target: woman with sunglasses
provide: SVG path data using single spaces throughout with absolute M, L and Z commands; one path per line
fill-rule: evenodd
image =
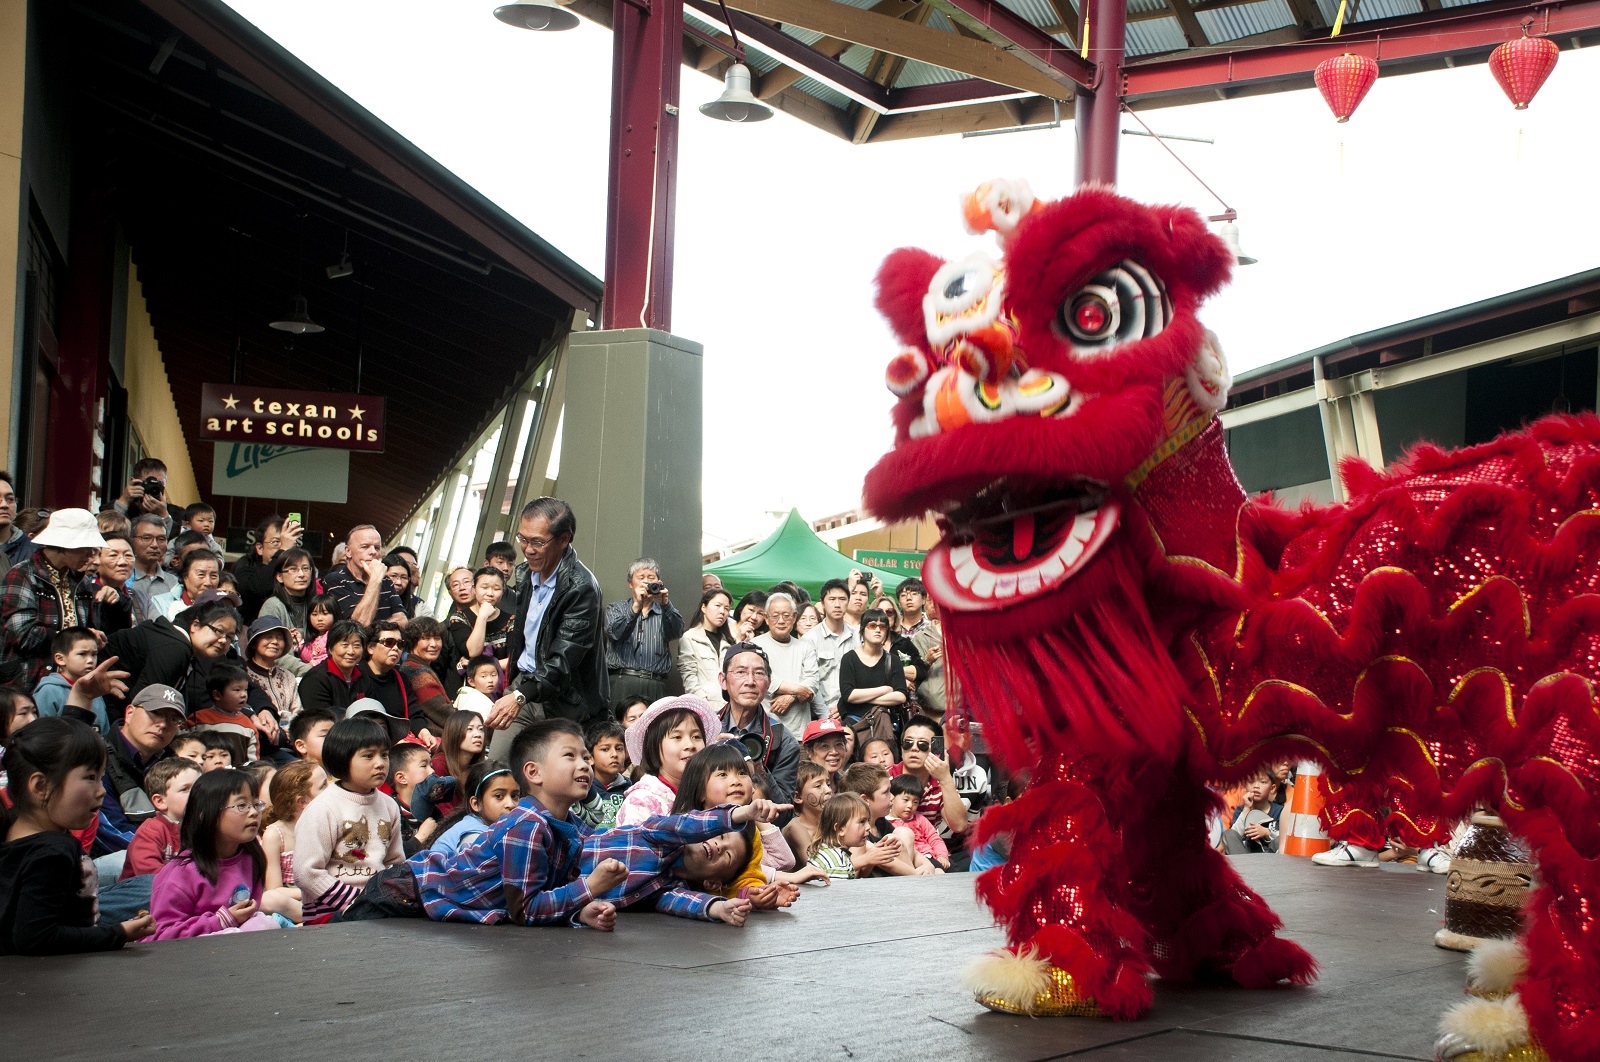
M 841 719 L 858 734 L 858 745 L 872 738 L 890 738 L 901 733 L 905 717 L 905 707 L 909 699 L 904 670 L 896 656 L 888 647 L 891 620 L 883 610 L 873 608 L 863 613 L 861 625 L 861 644 L 845 653 L 840 663 L 838 708 Z

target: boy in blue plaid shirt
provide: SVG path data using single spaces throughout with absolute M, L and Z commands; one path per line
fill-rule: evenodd
M 607 931 L 615 925 L 616 906 L 597 897 L 627 880 L 629 868 L 615 859 L 596 860 L 581 878 L 579 862 L 584 840 L 591 831 L 572 814 L 574 805 L 587 796 L 592 778 L 582 732 L 576 723 L 560 718 L 536 721 L 518 734 L 511 748 L 511 764 L 525 795 L 519 803 L 482 835 L 456 853 L 424 852 L 412 857 L 406 865 L 415 878 L 415 895 L 429 918 L 439 921 L 465 921 L 491 925 L 509 921 L 520 925 L 581 924 Z M 404 883 L 390 881 L 387 886 L 402 888 Z
M 772 821 L 787 807 L 762 800 L 678 816 L 655 816 L 637 826 L 594 833 L 574 816 L 575 806 L 589 791 L 591 775 L 580 728 L 571 721 L 550 718 L 529 726 L 512 742 L 511 761 L 525 795 L 518 805 L 472 842 L 455 853 L 426 851 L 373 877 L 359 899 L 340 917 L 344 921 L 426 914 L 431 920 L 524 925 L 579 924 L 606 931 L 614 928 L 618 904 L 742 926 L 752 904 L 747 899 L 727 899 L 690 889 L 684 881 L 730 881 L 749 859 L 749 839 L 738 830 L 746 823 Z
M 743 926 L 753 903 L 744 897 L 730 899 L 691 888 L 689 883 L 732 882 L 749 861 L 751 850 L 750 823 L 773 821 L 790 806 L 759 799 L 743 806 L 725 805 L 713 809 L 682 814 L 651 816 L 640 824 L 594 833 L 584 842 L 580 867 L 584 873 L 614 860 L 627 866 L 627 880 L 598 895 L 626 910 L 654 910 L 671 915 Z

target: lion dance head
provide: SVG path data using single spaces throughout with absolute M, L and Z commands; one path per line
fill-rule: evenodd
M 1196 315 L 1200 302 L 1228 281 L 1234 258 L 1197 213 L 1180 207 L 1145 206 L 1092 186 L 1055 202 L 1038 201 L 1023 181 L 992 181 L 965 198 L 962 209 L 970 232 L 996 234 L 999 259 L 980 252 L 949 260 L 913 248 L 893 251 L 878 272 L 878 307 L 904 346 L 887 367 L 887 384 L 896 397 L 894 448 L 868 473 L 863 496 L 869 510 L 889 521 L 937 513 L 942 538 L 924 560 L 923 577 L 952 641 L 951 665 L 966 692 L 981 697 L 987 672 L 994 653 L 1027 654 L 1041 703 L 1028 726 L 1103 730 L 1109 740 L 1130 741 L 1159 725 L 1132 717 L 1122 689 L 1149 655 L 1162 656 L 1159 633 L 1145 603 L 1151 536 L 1136 492 L 1157 463 L 1209 426 L 1226 398 L 1228 376 L 1221 355 Z

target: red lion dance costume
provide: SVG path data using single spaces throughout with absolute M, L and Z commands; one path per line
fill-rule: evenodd
M 1534 849 L 1541 872 L 1520 945 L 1528 959 L 1463 1006 L 1440 1049 L 1446 1057 L 1600 1059 L 1600 720 L 1591 686 L 1600 675 L 1600 419 L 1552 416 L 1526 430 L 1455 454 L 1421 445 L 1388 475 L 1347 462 L 1349 503 L 1291 511 L 1246 497 L 1231 468 L 1217 418 L 1230 381 L 1220 352 L 1195 315 L 1201 301 L 1228 281 L 1233 258 L 1191 210 L 1140 205 L 1093 187 L 1053 203 L 1036 203 L 1024 183 L 995 181 L 965 200 L 968 228 L 998 235 L 1004 260 L 975 255 L 952 263 L 911 248 L 893 252 L 880 271 L 878 305 L 906 347 L 889 365 L 897 444 L 867 476 L 866 505 L 886 520 L 939 511 L 943 536 L 922 569 L 945 626 L 949 673 L 1003 760 L 1030 780 L 1023 796 L 982 816 L 983 834 L 1011 834 L 1011 859 L 978 880 L 979 893 L 1007 929 L 1008 947 L 973 970 L 980 1003 L 1006 1012 L 1138 1018 L 1152 1003 L 1151 977 L 1229 979 L 1247 988 L 1313 980 L 1316 961 L 1277 932 L 1282 922 L 1207 842 L 1207 815 L 1219 805 L 1206 783 L 1235 784 L 1279 757 L 1319 761 L 1334 787 L 1326 823 L 1333 838 L 1378 848 L 1389 833 L 1416 847 L 1438 844 L 1478 804 L 1494 810 Z

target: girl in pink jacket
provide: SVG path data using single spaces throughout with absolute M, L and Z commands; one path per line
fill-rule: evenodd
M 285 923 L 262 911 L 266 858 L 258 839 L 262 806 L 250 777 L 238 770 L 220 769 L 201 775 L 191 791 L 180 834 L 184 850 L 156 872 L 152 886 L 151 913 L 156 925 L 155 940 L 177 939 L 216 933 L 274 929 Z

